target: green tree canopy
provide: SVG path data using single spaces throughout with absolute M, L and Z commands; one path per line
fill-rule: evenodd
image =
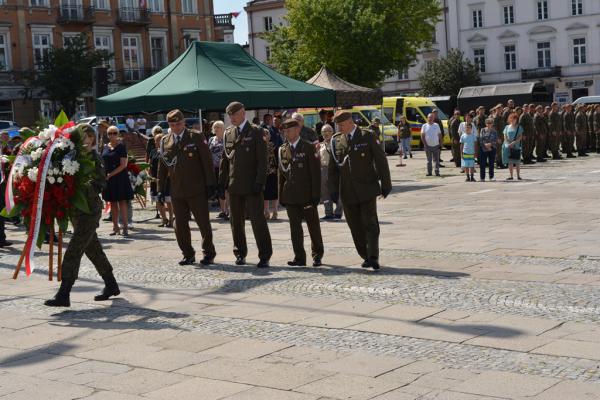
M 108 52 L 96 49 L 89 45 L 87 35 L 83 33 L 70 39 L 63 48 L 55 47 L 51 48 L 47 55 L 37 64 L 38 69 L 35 73 L 35 84 L 43 89 L 52 101 L 58 102 L 69 116 L 75 115 L 77 100 L 82 94 L 92 89 L 92 68 L 102 65 L 112 57 Z
M 325 64 L 340 77 L 353 83 L 369 87 L 379 86 L 385 78 L 407 67 L 416 57 L 417 51 L 431 43 L 434 32 L 434 25 L 438 20 L 441 10 L 438 1 L 432 0 L 286 0 L 288 26 L 281 26 L 264 36 L 270 42 L 271 52 L 271 64 L 279 71 L 298 80 L 307 80 Z
M 474 65 L 469 59 L 465 59 L 463 52 L 457 49 L 451 49 L 448 53 L 446 57 L 431 61 L 419 77 L 421 88 L 421 94 L 427 96 L 450 95 L 457 95 L 462 87 L 471 86 L 476 86 L 481 84 L 481 80 L 478 66 Z

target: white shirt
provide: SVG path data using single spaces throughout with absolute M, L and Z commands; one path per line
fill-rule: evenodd
M 439 139 L 439 135 L 441 135 L 441 131 L 439 125 L 435 122 L 431 124 L 426 123 L 422 125 L 421 133 L 425 135 L 426 145 L 432 147 L 440 145 Z

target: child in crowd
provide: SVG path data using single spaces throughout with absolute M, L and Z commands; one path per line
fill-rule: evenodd
M 461 150 L 462 157 L 461 166 L 464 170 L 466 175 L 466 182 L 475 182 L 474 175 L 475 153 L 475 134 L 473 131 L 473 124 L 465 124 L 465 133 L 462 134 L 460 138 Z

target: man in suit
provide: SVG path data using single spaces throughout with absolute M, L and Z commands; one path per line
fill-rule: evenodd
M 208 199 L 213 196 L 216 190 L 216 179 L 212 163 L 212 157 L 204 135 L 197 131 L 186 129 L 183 113 L 177 109 L 167 113 L 167 120 L 169 124 L 169 133 L 162 138 L 159 149 L 161 157 L 158 168 L 158 182 L 159 198 L 163 198 L 168 176 L 170 180 L 170 192 L 172 205 L 175 216 L 175 222 L 174 226 L 178 244 L 183 254 L 183 258 L 178 264 L 183 265 L 191 265 L 195 263 L 195 251 L 191 243 L 191 236 L 189 222 L 191 213 L 199 227 L 202 237 L 203 258 L 200 264 L 207 265 L 212 264 L 216 255 L 209 216 Z
M 227 106 L 226 111 L 233 125 L 226 129 L 224 137 L 224 150 L 219 171 L 220 198 L 224 198 L 225 189 L 229 192 L 230 220 L 234 244 L 233 251 L 236 258 L 236 265 L 245 265 L 248 250 L 245 233 L 245 219 L 247 214 L 250 220 L 259 252 L 259 261 L 256 268 L 268 268 L 270 259 L 272 255 L 272 246 L 271 237 L 263 210 L 264 200 L 263 192 L 267 175 L 267 145 L 263 138 L 264 130 L 247 122 L 244 104 L 234 101 Z
M 362 267 L 367 268 L 379 269 L 379 235 L 380 231 L 376 204 L 377 196 L 381 195 L 385 198 L 391 191 L 392 187 L 389 168 L 385 154 L 378 141 L 371 132 L 363 131 L 353 122 L 351 113 L 344 111 L 338 111 L 334 119 L 339 131 L 331 140 L 332 155 L 329 166 L 329 188 L 334 200 L 341 195 L 345 215 L 358 253 L 364 260 Z
M 287 263 L 291 266 L 306 266 L 306 253 L 304 249 L 304 235 L 302 227 L 302 220 L 306 221 L 310 236 L 313 262 L 313 266 L 317 267 L 321 265 L 324 250 L 317 207 L 320 202 L 321 179 L 319 158 L 313 145 L 300 137 L 301 126 L 295 119 L 289 119 L 282 125 L 287 141 L 280 148 L 279 153 L 278 184 L 280 203 L 286 208 L 289 219 L 294 256 L 293 260 Z

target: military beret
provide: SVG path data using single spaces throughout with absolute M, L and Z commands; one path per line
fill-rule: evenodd
M 231 102 L 226 108 L 226 113 L 229 114 L 233 114 L 242 109 L 245 108 L 243 104 L 240 102 L 236 102 L 238 101 L 234 102 Z
M 336 123 L 340 123 L 352 118 L 351 112 L 340 110 L 336 112 L 334 116 L 334 122 Z
M 283 129 L 292 128 L 290 127 L 295 127 L 299 126 L 299 122 L 297 120 L 290 118 L 289 118 L 281 125 Z
M 184 120 L 184 114 L 178 109 L 174 109 L 167 114 L 167 122 L 179 122 Z

